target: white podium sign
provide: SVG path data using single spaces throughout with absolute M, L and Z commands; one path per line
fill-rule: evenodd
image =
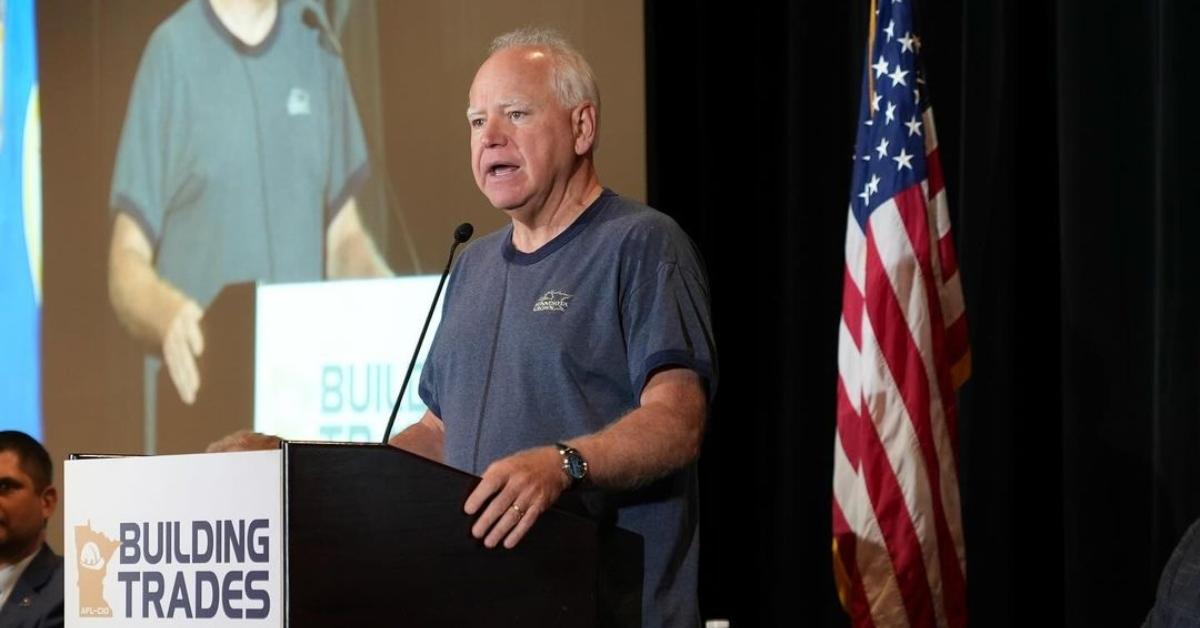
M 283 626 L 283 574 L 282 455 L 277 451 L 71 460 L 64 466 L 64 613 L 66 626 Z

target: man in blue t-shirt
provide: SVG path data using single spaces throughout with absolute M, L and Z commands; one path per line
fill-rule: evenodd
M 704 270 L 693 244 L 669 217 L 601 187 L 594 165 L 600 102 L 591 70 L 582 56 L 553 32 L 521 30 L 499 37 L 471 84 L 467 116 L 471 135 L 471 166 L 477 185 L 491 203 L 511 216 L 511 225 L 472 244 L 462 255 L 448 286 L 443 317 L 424 369 L 419 392 L 429 408 L 421 420 L 394 438 L 392 444 L 483 476 L 463 507 L 477 519 L 471 532 L 488 547 L 515 545 L 566 489 L 584 485 L 601 491 L 618 524 L 645 537 L 643 626 L 698 626 L 697 587 L 698 523 L 696 463 L 715 380 L 715 355 Z
M 498 37 L 471 85 L 467 115 L 471 134 L 471 166 L 477 185 L 491 203 L 511 216 L 511 225 L 476 241 L 465 249 L 449 282 L 441 322 L 423 370 L 419 392 L 429 409 L 422 418 L 390 441 L 394 445 L 483 477 L 463 508 L 477 518 L 471 532 L 488 547 L 514 547 L 564 491 L 577 486 L 600 492 L 606 516 L 644 537 L 642 626 L 698 626 L 697 569 L 699 543 L 696 463 L 716 376 L 707 282 L 694 245 L 671 218 L 601 187 L 594 165 L 600 103 L 592 71 L 581 55 L 553 32 L 521 30 Z M 211 446 L 211 451 L 276 447 L 278 438 L 237 432 Z

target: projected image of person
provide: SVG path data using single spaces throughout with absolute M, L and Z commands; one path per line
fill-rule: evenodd
M 205 350 L 200 322 L 206 308 L 225 285 L 245 281 L 304 281 L 324 278 L 385 276 L 391 274 L 362 223 L 353 195 L 367 174 L 367 154 L 358 114 L 337 47 L 315 2 L 270 0 L 189 0 L 156 29 L 143 53 L 131 93 L 114 169 L 110 202 L 113 217 L 109 264 L 109 294 L 119 321 L 148 348 L 147 389 L 150 396 L 160 356 L 182 401 L 193 404 L 201 385 L 196 360 Z

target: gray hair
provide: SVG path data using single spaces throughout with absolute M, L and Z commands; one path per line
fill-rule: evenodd
M 550 54 L 554 70 L 553 75 L 554 89 L 561 106 L 572 108 L 586 101 L 595 105 L 598 120 L 600 107 L 600 97 L 593 70 L 580 52 L 576 49 L 557 31 L 544 28 L 524 27 L 495 37 L 489 49 L 489 57 L 505 49 L 520 47 L 534 47 L 546 49 Z

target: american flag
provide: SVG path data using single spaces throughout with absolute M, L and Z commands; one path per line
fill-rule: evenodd
M 921 45 L 913 29 L 913 0 L 881 0 L 873 10 L 856 148 L 846 237 L 842 319 L 839 340 L 838 423 L 834 449 L 833 550 L 839 595 L 855 626 L 965 627 L 966 623 L 965 551 L 959 498 L 956 391 L 971 370 L 964 303 L 951 232 L 936 132 L 918 57 Z

